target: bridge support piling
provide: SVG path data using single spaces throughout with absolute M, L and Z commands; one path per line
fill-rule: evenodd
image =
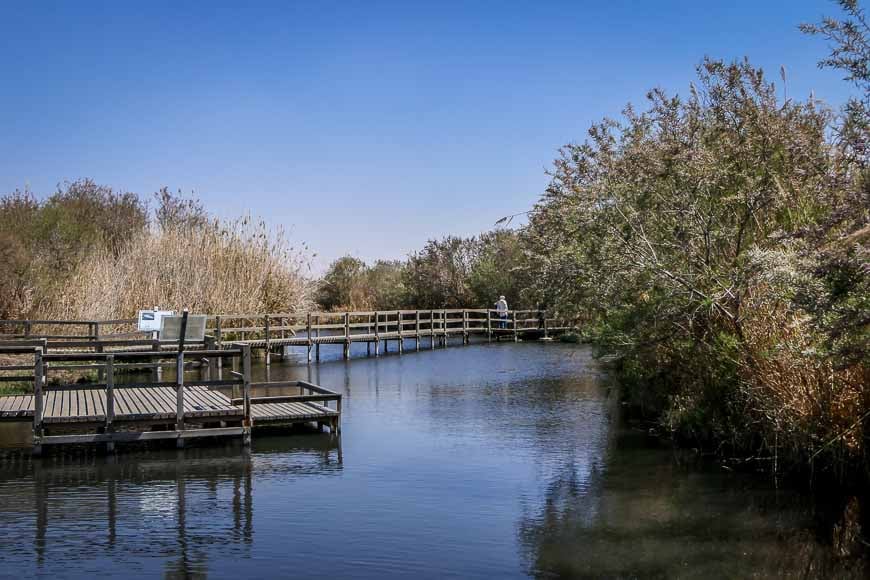
M 308 313 L 306 319 L 306 326 L 307 348 L 307 360 L 309 364 L 312 362 L 312 344 L 313 346 L 312 338 L 311 319 L 311 315 L 312 314 Z
M 314 320 L 315 328 L 314 332 L 315 334 L 315 338 L 319 338 L 320 334 L 319 322 L 319 315 L 317 315 Z M 318 341 L 315 346 L 315 354 L 316 362 L 320 363 L 320 344 Z
M 270 339 L 271 341 L 270 332 L 270 317 L 267 313 L 264 318 L 265 354 L 265 365 L 268 367 L 271 363 L 271 348 Z
M 344 313 L 344 331 L 345 336 L 343 352 L 343 357 L 345 360 L 349 359 L 350 353 L 350 338 L 349 317 L 349 313 Z
M 398 354 L 402 356 L 404 348 L 403 333 L 403 315 L 401 311 L 397 311 L 397 332 L 398 340 L 397 338 L 398 348 Z

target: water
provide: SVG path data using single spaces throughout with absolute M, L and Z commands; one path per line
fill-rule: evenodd
M 803 497 L 773 489 L 768 479 L 730 473 L 714 466 L 700 466 L 620 425 L 618 397 L 586 349 L 568 345 L 531 343 L 474 346 L 313 366 L 272 365 L 271 379 L 307 378 L 344 393 L 343 433 L 340 441 L 326 434 L 300 433 L 289 436 L 255 435 L 250 454 L 235 443 L 205 447 L 130 451 L 109 459 L 89 451 L 54 454 L 37 461 L 13 453 L 0 460 L 0 576 L 90 577 L 94 576 L 216 578 L 309 577 L 364 578 L 687 577 L 861 576 L 862 562 L 834 556 Z

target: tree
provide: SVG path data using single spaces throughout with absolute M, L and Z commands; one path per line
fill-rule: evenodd
M 592 127 L 587 142 L 563 147 L 552 171 L 552 180 L 523 233 L 536 291 L 562 308 L 585 316 L 600 345 L 618 355 L 629 392 L 659 415 L 665 426 L 697 440 L 764 447 L 766 441 L 777 441 L 796 456 L 806 457 L 815 441 L 829 439 L 853 422 L 869 405 L 862 391 L 864 369 L 825 351 L 824 332 L 810 321 L 799 295 L 824 296 L 809 274 L 818 255 L 853 224 L 866 223 L 867 204 L 850 207 L 866 186 L 864 165 L 848 152 L 856 149 L 827 139 L 835 116 L 816 101 L 779 100 L 774 86 L 746 61 L 733 63 L 707 60 L 698 69 L 698 82 L 684 99 L 655 89 L 648 94 L 648 108 L 640 113 L 629 105 L 620 120 L 606 120 Z M 867 302 L 848 289 L 855 309 Z M 847 455 L 861 448 L 840 446 L 836 451 Z
M 422 250 L 409 256 L 407 268 L 405 272 L 405 285 L 408 291 L 409 302 L 418 308 L 428 309 L 443 308 L 463 308 L 473 304 L 474 297 L 469 286 L 469 278 L 477 248 L 477 241 L 473 238 L 465 239 L 449 235 L 441 240 L 430 240 Z
M 491 307 L 500 295 L 505 295 L 510 308 L 521 308 L 525 306 L 533 306 L 526 297 L 524 290 L 528 285 L 526 274 L 527 269 L 524 252 L 518 234 L 514 231 L 506 229 L 498 229 L 481 235 L 477 241 L 468 282 L 472 297 L 472 304 L 478 307 Z
M 375 264 L 367 269 L 365 275 L 370 307 L 380 310 L 391 310 L 412 307 L 408 302 L 407 293 L 404 282 L 404 273 L 406 266 L 404 262 L 396 260 L 378 260 Z
M 202 203 L 194 198 L 184 198 L 180 191 L 176 194 L 172 194 L 167 187 L 163 187 L 153 195 L 157 204 L 155 211 L 156 225 L 161 229 L 166 230 L 174 228 L 184 228 L 193 229 L 202 227 L 209 223 L 210 219 Z
M 369 304 L 369 299 L 365 281 L 366 265 L 362 260 L 349 256 L 344 256 L 334 261 L 329 267 L 319 284 L 317 295 L 317 301 L 325 310 L 356 310 L 368 308 Z

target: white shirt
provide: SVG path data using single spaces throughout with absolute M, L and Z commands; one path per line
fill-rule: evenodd
M 506 313 L 508 309 L 508 305 L 506 301 L 507 300 L 499 299 L 496 304 L 496 308 L 499 313 Z

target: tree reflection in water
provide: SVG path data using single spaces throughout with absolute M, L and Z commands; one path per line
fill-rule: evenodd
M 775 491 L 769 479 L 726 472 L 717 466 L 703 465 L 683 455 L 675 455 L 642 435 L 622 432 L 611 444 L 604 467 L 589 474 L 576 462 L 565 466 L 546 486 L 545 497 L 536 509 L 527 510 L 519 525 L 518 533 L 529 573 L 538 578 L 575 577 L 709 578 L 714 577 L 864 578 L 869 570 L 861 558 L 838 556 L 834 548 L 819 539 L 811 501 L 795 492 Z

